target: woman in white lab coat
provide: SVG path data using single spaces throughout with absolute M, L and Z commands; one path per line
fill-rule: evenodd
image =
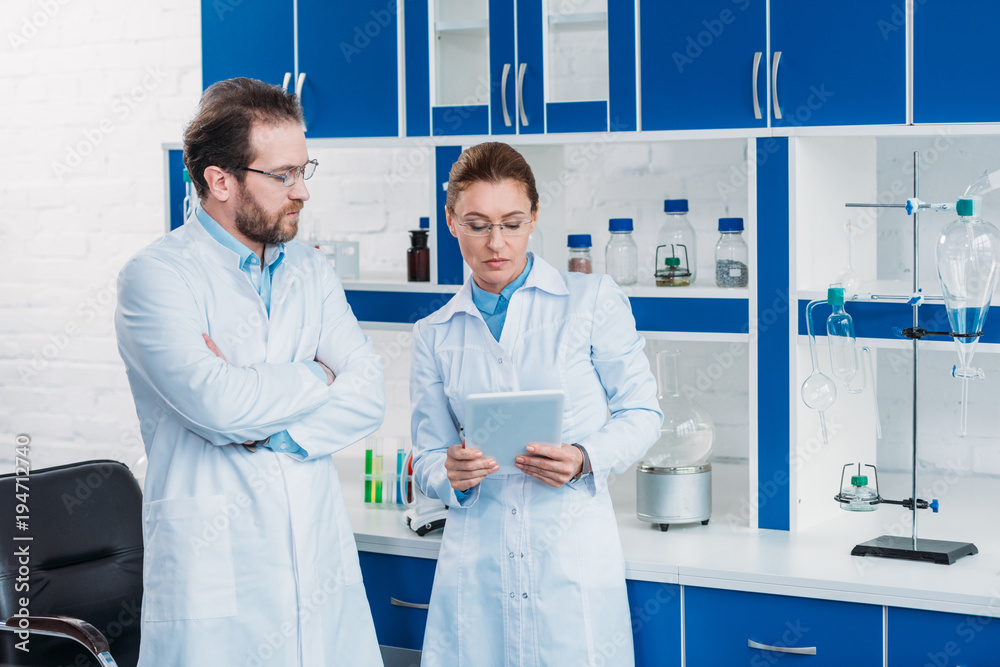
M 657 439 L 662 420 L 653 377 L 626 298 L 609 276 L 561 272 L 525 249 L 538 217 L 538 197 L 531 169 L 517 151 L 504 144 L 487 142 L 464 151 L 449 177 L 446 214 L 450 231 L 456 237 L 473 276 L 445 306 L 414 326 L 411 375 L 412 431 L 415 479 L 420 488 L 451 506 L 443 536 L 425 634 L 421 664 L 431 667 L 634 665 L 623 556 L 607 484 L 609 472 L 622 473 Z M 463 447 L 464 404 L 469 393 L 561 388 L 565 393 L 562 447 L 532 445 L 516 463 L 524 475 L 490 477 L 499 467 L 481 452 Z

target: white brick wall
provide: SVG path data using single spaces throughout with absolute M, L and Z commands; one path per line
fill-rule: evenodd
M 9 0 L 3 7 L 0 85 L 10 93 L 0 111 L 5 148 L 0 170 L 0 238 L 6 261 L 0 277 L 0 444 L 0 465 L 9 467 L 16 432 L 32 435 L 32 463 L 38 467 L 95 457 L 116 457 L 131 465 L 140 454 L 135 413 L 113 336 L 114 279 L 126 258 L 163 232 L 163 141 L 176 141 L 200 94 L 200 22 L 198 0 L 170 0 L 154 4 L 109 0 Z

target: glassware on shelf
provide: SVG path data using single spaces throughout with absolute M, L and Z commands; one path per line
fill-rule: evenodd
M 845 230 L 847 253 L 847 263 L 838 276 L 836 282 L 842 286 L 846 292 L 856 292 L 860 286 L 860 280 L 852 265 L 853 245 L 852 223 L 848 221 L 845 226 Z
M 1000 268 L 1000 233 L 995 226 L 979 217 L 980 197 L 964 197 L 958 200 L 956 208 L 959 218 L 942 228 L 936 247 L 936 263 L 950 325 L 960 361 L 953 369 L 953 376 L 963 380 L 960 431 L 963 436 L 966 432 L 967 416 L 968 380 L 985 377 L 983 371 L 972 366 L 972 361 L 987 315 Z
M 407 249 L 407 278 L 409 282 L 428 282 L 430 278 L 430 252 L 428 247 L 429 217 L 420 217 L 419 229 L 409 231 L 411 242 L 411 247 Z
M 819 412 L 822 436 L 824 444 L 828 444 L 828 431 L 824 412 L 836 402 L 837 392 L 834 380 L 820 371 L 812 318 L 812 312 L 815 306 L 827 302 L 823 300 L 814 300 L 807 305 L 806 312 L 807 329 L 812 367 L 812 371 L 803 383 L 800 392 L 804 404 L 809 408 Z
M 688 263 L 687 249 L 684 245 L 676 246 L 672 244 L 668 246 L 658 246 L 656 250 L 656 262 L 655 279 L 657 287 L 688 286 L 692 283 L 692 275 Z M 674 254 L 683 249 L 684 261 L 682 264 L 680 257 Z
M 742 236 L 744 226 L 742 218 L 720 218 L 718 224 L 720 238 L 716 245 L 715 251 L 716 273 L 716 282 L 718 287 L 728 288 L 735 287 L 748 287 L 748 266 L 749 256 L 748 247 Z
M 667 217 L 658 233 L 657 242 L 657 260 L 655 269 L 658 273 L 664 265 L 659 260 L 659 248 L 663 246 L 668 247 L 672 246 L 685 248 L 685 261 L 686 269 L 690 274 L 686 284 L 693 284 L 697 276 L 697 250 L 696 235 L 693 227 L 687 218 L 688 208 L 688 199 L 669 199 L 664 201 L 664 211 Z
M 568 239 L 569 256 L 568 265 L 568 271 L 590 274 L 592 271 L 592 266 L 591 249 L 592 243 L 590 234 L 569 234 Z
M 620 286 L 635 284 L 638 280 L 638 247 L 632 238 L 633 222 L 632 218 L 617 218 L 609 220 L 609 229 L 611 237 L 605 249 L 605 271 Z
M 844 289 L 840 287 L 830 287 L 828 291 L 828 302 L 833 309 L 827 320 L 828 345 L 830 354 L 832 374 L 848 386 L 857 373 L 859 364 L 853 320 L 844 308 Z
M 678 360 L 681 352 L 675 350 L 662 350 L 657 353 L 656 362 L 659 406 L 664 415 L 660 437 L 647 452 L 640 465 L 658 468 L 675 468 L 701 466 L 711 457 L 715 434 L 714 423 L 705 410 L 681 394 L 678 376 Z

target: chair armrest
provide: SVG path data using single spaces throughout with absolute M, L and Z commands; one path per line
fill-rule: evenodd
M 108 642 L 101 632 L 92 625 L 82 620 L 66 616 L 13 616 L 8 618 L 0 630 L 16 632 L 25 632 L 71 639 L 83 645 L 104 667 L 118 667 L 110 654 Z M 21 627 L 21 622 L 27 620 L 27 627 Z

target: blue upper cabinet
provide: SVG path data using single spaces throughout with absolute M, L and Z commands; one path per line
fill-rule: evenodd
M 399 135 L 398 69 L 398 23 L 395 4 L 377 0 L 297 0 L 298 16 L 292 0 L 243 0 L 237 4 L 202 0 L 202 18 L 203 86 L 235 76 L 245 76 L 284 86 L 300 95 L 305 113 L 308 137 L 362 137 Z
M 290 82 L 294 74 L 294 9 L 292 0 L 243 0 L 239 3 L 201 0 L 202 49 L 202 84 L 204 89 L 218 81 L 241 76 L 281 85 L 287 78 Z
M 947 3 L 918 3 L 913 14 L 914 30 L 913 59 L 913 119 L 914 123 L 1000 122 L 1000 92 L 991 78 L 985 75 L 996 54 L 993 30 L 1000 19 L 1000 5 L 993 0 L 955 0 Z M 895 17 L 888 26 L 895 29 L 904 19 Z
M 900 3 L 896 0 L 841 0 L 837 2 L 802 2 L 798 0 L 770 0 L 771 51 L 772 127 L 836 125 L 906 124 L 906 52 L 904 23 L 897 25 Z
M 405 0 L 404 11 L 406 46 L 406 115 L 408 136 L 499 135 L 636 130 L 635 0 L 581 0 L 570 3 L 535 0 Z
M 398 22 L 395 2 L 387 3 L 383 0 L 298 0 L 298 54 L 299 62 L 297 83 L 306 117 L 308 137 L 370 137 L 399 135 L 398 56 Z
M 702 0 L 695 2 L 680 0 L 640 3 L 642 130 L 661 130 L 767 127 L 767 92 L 768 68 L 765 0 Z

